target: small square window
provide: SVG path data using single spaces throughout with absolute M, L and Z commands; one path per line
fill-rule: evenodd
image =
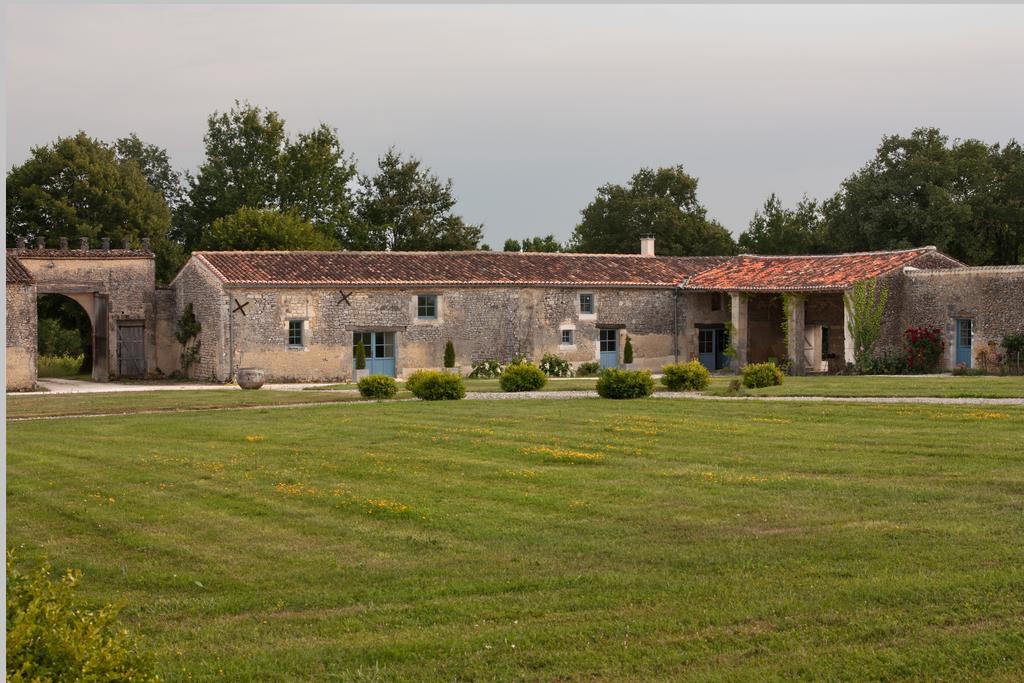
M 291 347 L 303 347 L 303 320 L 288 320 L 288 345 Z
M 417 298 L 417 317 L 420 319 L 437 319 L 437 295 L 419 295 Z
M 580 309 L 580 314 L 594 314 L 594 298 L 592 293 L 582 293 L 579 295 Z
M 561 345 L 573 345 L 573 329 L 562 329 L 561 332 Z

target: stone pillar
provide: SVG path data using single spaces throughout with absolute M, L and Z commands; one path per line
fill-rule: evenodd
M 110 376 L 109 359 L 109 326 L 108 295 L 96 293 L 94 297 L 93 308 L 93 360 L 92 377 L 93 381 L 102 382 L 108 381 Z
M 79 249 L 83 251 L 88 251 L 90 247 L 89 238 L 87 237 L 80 237 Z
M 806 371 L 805 344 L 805 298 L 797 296 L 791 296 L 789 310 L 784 312 L 787 316 L 788 332 L 787 356 L 793 363 L 791 373 L 795 375 L 804 375 Z
M 843 295 L 844 313 L 843 331 L 844 343 L 844 363 L 855 363 L 855 348 L 853 336 L 850 330 L 851 317 L 850 312 L 852 305 L 852 294 L 850 290 L 846 290 Z
M 731 293 L 732 338 L 731 342 L 736 352 L 733 360 L 734 364 L 734 370 L 738 371 L 747 364 L 748 342 L 748 301 L 742 293 Z

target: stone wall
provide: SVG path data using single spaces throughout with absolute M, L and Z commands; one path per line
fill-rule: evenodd
M 170 288 L 157 288 L 154 295 L 155 321 L 156 374 L 165 377 L 174 375 L 180 371 L 181 346 L 174 336 L 179 316 L 176 307 L 175 291 Z
M 219 279 L 194 259 L 190 259 L 169 286 L 174 291 L 174 313 L 171 320 L 175 326 L 183 314 L 188 304 L 192 304 L 194 313 L 202 329 L 196 339 L 199 344 L 198 356 L 185 373 L 188 377 L 208 381 L 224 382 L 230 378 L 229 360 L 227 352 L 230 329 L 228 322 L 228 298 Z M 181 346 L 172 336 L 174 353 L 180 358 Z M 178 362 L 175 367 L 185 372 Z
M 636 366 L 655 370 L 674 359 L 673 319 L 674 291 L 670 289 L 612 289 L 468 287 L 436 289 L 373 289 L 345 291 L 347 303 L 337 288 L 229 288 L 230 299 L 245 303 L 246 315 L 231 313 L 235 353 L 233 367 L 263 367 L 272 380 L 313 381 L 350 379 L 353 371 L 352 343 L 354 331 L 380 331 L 396 333 L 396 373 L 402 377 L 417 369 L 441 367 L 445 343 L 452 340 L 456 353 L 456 365 L 467 373 L 474 362 L 490 359 L 507 360 L 521 354 L 537 362 L 546 353 L 554 353 L 574 364 L 599 360 L 598 336 L 602 326 L 620 329 L 619 360 L 627 333 L 632 339 Z M 437 296 L 437 319 L 417 320 L 416 300 L 423 293 Z M 298 348 L 288 347 L 288 320 L 302 320 L 304 344 Z M 584 291 L 594 294 L 595 314 L 579 314 L 579 294 Z M 573 345 L 561 345 L 563 328 L 573 330 Z M 195 278 L 178 276 L 179 285 Z
M 6 286 L 6 391 L 32 390 L 35 386 L 37 377 L 37 310 L 35 285 L 9 282 Z
M 64 294 L 79 302 L 90 316 L 94 333 L 94 350 L 105 349 L 102 362 L 94 362 L 94 379 L 105 380 L 118 375 L 117 340 L 118 323 L 124 321 L 141 322 L 144 326 L 144 349 L 147 374 L 152 376 L 157 368 L 155 307 L 154 303 L 155 275 L 154 260 L 151 255 L 105 257 L 91 252 L 81 255 L 73 251 L 25 249 L 17 252 L 18 259 L 33 276 L 38 294 L 51 293 Z
M 972 360 L 981 349 L 987 349 L 992 342 L 998 347 L 1004 334 L 1013 332 L 1024 333 L 1024 266 L 995 266 L 936 271 L 912 271 L 903 276 L 900 291 L 898 328 L 900 332 L 909 327 L 936 327 L 943 330 L 947 348 L 943 363 L 943 369 L 949 369 L 955 364 L 956 318 L 967 318 L 973 320 Z M 902 341 L 889 339 L 889 344 L 896 345 Z

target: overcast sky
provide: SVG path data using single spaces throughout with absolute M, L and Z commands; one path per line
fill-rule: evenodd
M 937 126 L 953 137 L 976 137 L 992 143 L 1024 138 L 1024 6 L 701 6 L 693 5 L 433 6 L 128 6 L 12 6 L 6 14 L 7 166 L 23 162 L 32 147 L 81 129 L 106 140 L 132 132 L 168 150 L 176 167 L 193 169 L 202 161 L 206 116 L 240 98 L 279 111 L 291 133 L 328 122 L 367 172 L 389 145 L 420 157 L 440 175 L 453 178 L 461 212 L 469 221 L 485 223 L 486 242 L 499 249 L 505 238 L 551 233 L 565 240 L 599 184 L 625 182 L 638 167 L 680 164 L 700 179 L 699 196 L 712 215 L 738 234 L 771 191 L 791 205 L 804 194 L 822 198 L 870 158 L 883 133 L 909 133 L 915 126 Z

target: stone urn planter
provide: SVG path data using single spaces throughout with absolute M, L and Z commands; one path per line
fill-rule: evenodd
M 369 369 L 356 369 L 354 372 L 354 382 L 358 383 L 358 381 L 370 375 Z
M 265 382 L 265 373 L 263 369 L 255 368 L 239 368 L 237 372 L 237 382 L 240 387 L 245 390 L 256 390 L 261 388 Z

